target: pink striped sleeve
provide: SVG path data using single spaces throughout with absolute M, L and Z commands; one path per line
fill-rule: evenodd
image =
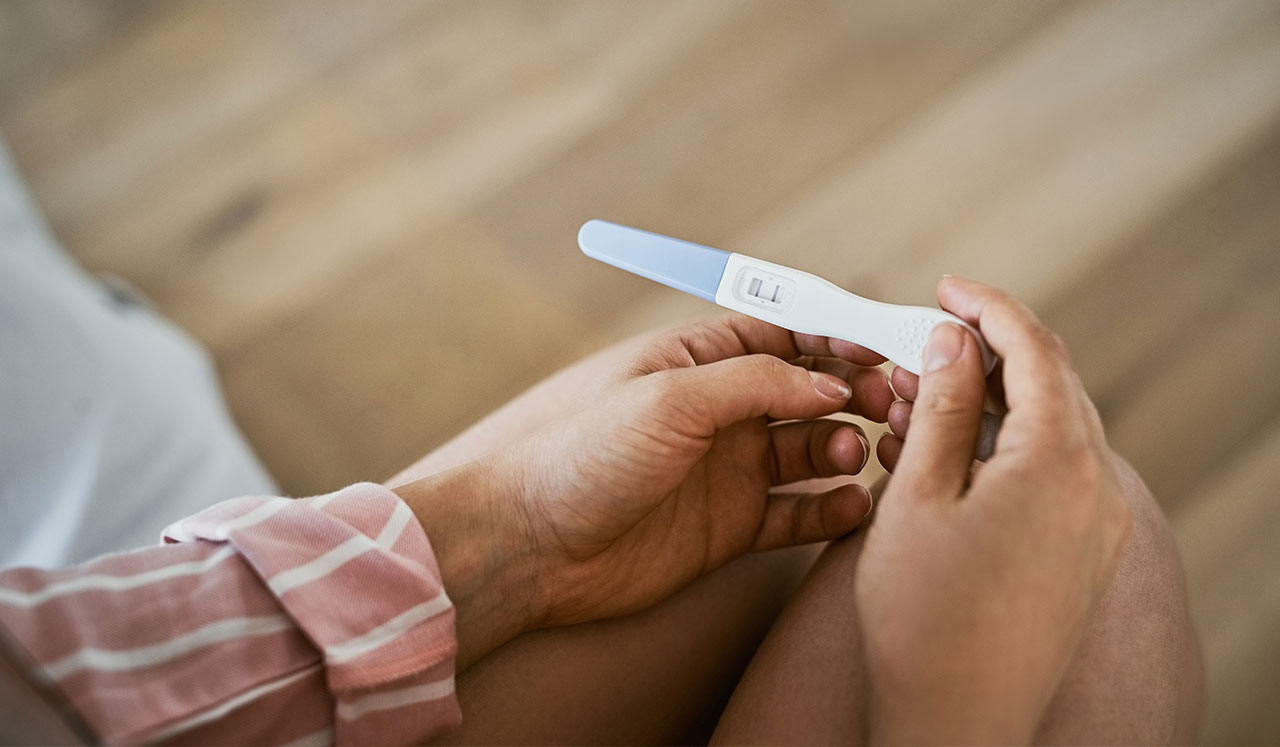
M 400 743 L 423 740 L 461 722 L 453 685 L 455 642 L 453 608 L 445 595 L 430 544 L 407 506 L 391 490 L 361 483 L 326 496 L 297 500 L 250 497 L 224 502 L 168 527 L 164 546 L 106 557 L 58 572 L 22 568 L 0 572 L 0 627 L 25 648 L 37 686 L 64 695 L 98 738 L 106 742 L 229 743 Z

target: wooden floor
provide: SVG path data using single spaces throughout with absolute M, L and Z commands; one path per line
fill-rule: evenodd
M 941 272 L 975 276 L 1017 291 L 1063 332 L 1106 419 L 1115 447 L 1132 460 L 1168 508 L 1183 548 L 1210 671 L 1209 743 L 1280 743 L 1280 5 L 1275 2 L 962 2 L 856 3 L 651 0 L 640 2 L 117 3 L 12 0 L 0 5 L 0 125 L 59 236 L 87 266 L 128 277 L 214 352 L 237 419 L 283 485 L 295 494 L 388 475 L 536 380 L 613 338 L 709 312 L 704 304 L 582 258 L 574 234 L 585 218 L 605 217 L 803 267 L 883 300 L 926 303 Z

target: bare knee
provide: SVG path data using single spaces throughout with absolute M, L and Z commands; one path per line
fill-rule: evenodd
M 1198 738 L 1203 698 L 1203 668 L 1198 641 L 1190 620 L 1184 574 L 1175 541 L 1162 512 L 1126 464 L 1121 478 L 1130 482 L 1130 507 L 1133 513 L 1133 532 L 1113 585 L 1099 607 L 1077 657 L 1043 720 L 1036 741 L 1051 743 L 1189 743 Z
M 772 629 L 742 678 L 714 734 L 712 744 L 769 744 L 792 743 L 823 744 L 857 743 L 863 740 L 866 683 L 852 582 L 865 535 L 861 529 L 848 537 L 829 543 Z

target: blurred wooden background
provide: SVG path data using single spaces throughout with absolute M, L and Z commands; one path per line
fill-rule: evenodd
M 975 276 L 1019 292 L 1065 335 L 1118 448 L 1135 463 L 1169 511 L 1183 547 L 1210 671 L 1209 743 L 1280 743 L 1280 67 L 1280 4 L 1273 2 L 919 2 L 879 4 L 656 0 L 647 2 L 105 3 L 34 0 L 0 4 L 0 125 L 60 238 L 87 267 L 128 277 L 214 352 L 236 417 L 286 490 L 299 494 L 390 474 L 546 374 L 614 338 L 708 313 L 708 306 L 580 257 L 574 235 L 585 218 L 604 217 L 806 268 L 885 301 L 929 303 L 940 272 Z

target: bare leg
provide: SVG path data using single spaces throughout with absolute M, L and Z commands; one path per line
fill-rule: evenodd
M 860 532 L 828 545 L 757 652 L 723 714 L 712 741 L 724 744 L 856 744 L 865 742 L 865 705 L 867 688 L 853 590 L 853 572 L 862 549 L 864 534 Z
M 668 744 L 706 741 L 725 702 L 794 587 L 799 583 L 818 548 L 799 548 L 742 558 L 703 578 L 654 608 L 628 618 L 539 631 L 521 636 L 460 674 L 457 689 L 465 719 L 461 729 L 442 740 L 447 744 Z
M 1183 575 L 1170 531 L 1157 506 L 1141 491 L 1135 491 L 1133 536 L 1125 558 L 1074 663 L 1051 704 L 1036 735 L 1036 742 L 1088 744 L 1190 743 L 1198 737 L 1203 681 L 1199 648 L 1189 622 Z M 865 742 L 867 681 L 862 661 L 851 580 L 863 542 L 859 534 L 829 545 L 765 641 L 735 693 L 715 733 L 714 741 L 726 743 L 856 743 Z
M 1204 675 L 1200 648 L 1189 618 L 1184 574 L 1171 531 L 1159 507 L 1141 490 L 1142 499 L 1132 500 L 1133 530 L 1128 551 L 1075 661 L 1059 689 L 1037 733 L 1037 742 L 1048 744 L 1189 744 L 1198 740 L 1203 709 Z M 1122 473 L 1122 479 L 1138 479 L 1131 471 Z

